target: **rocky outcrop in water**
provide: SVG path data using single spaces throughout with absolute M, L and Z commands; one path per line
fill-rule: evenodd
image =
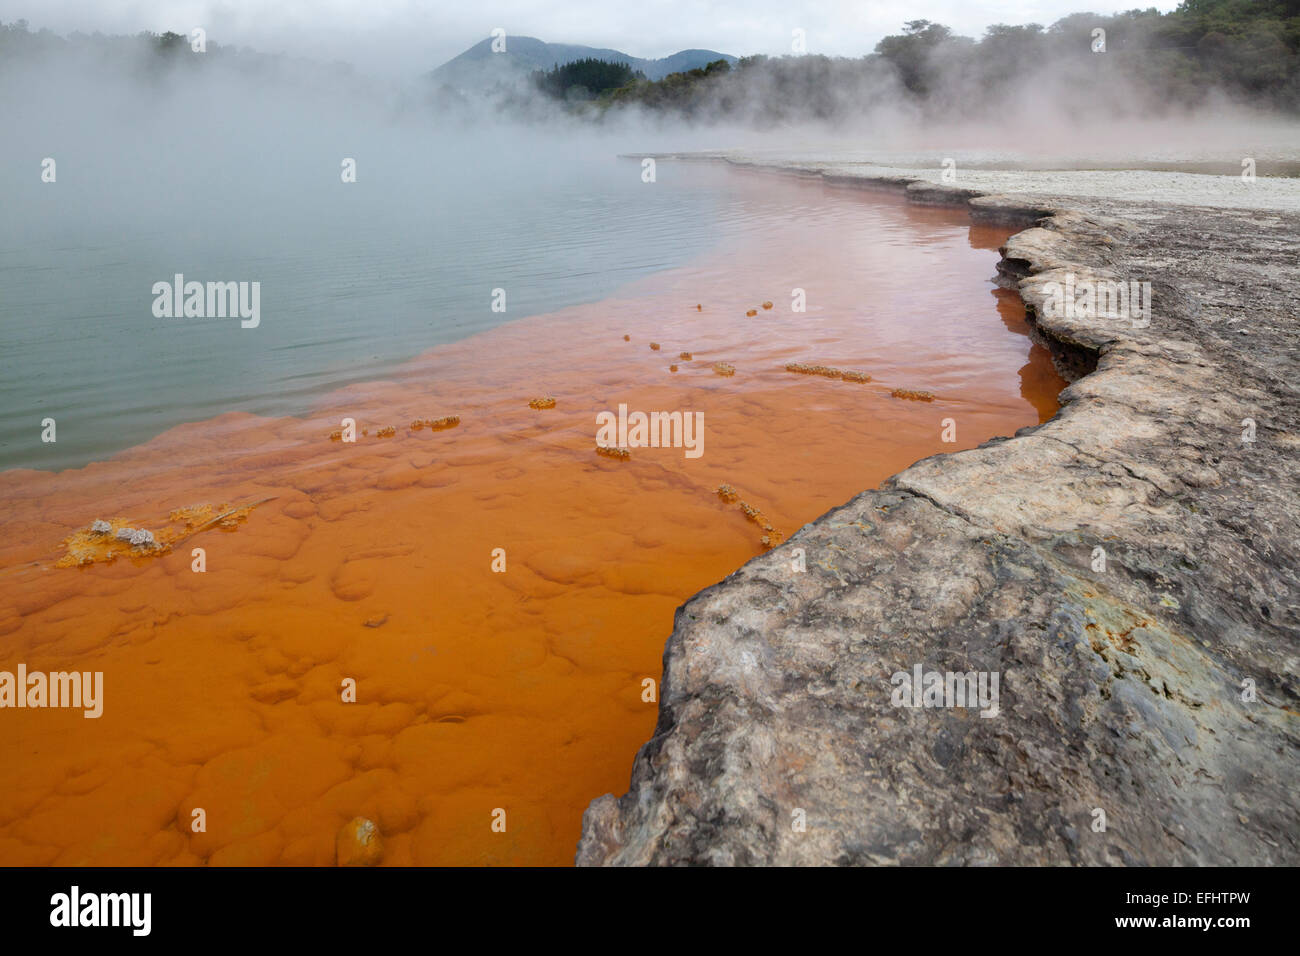
M 1296 339 L 1300 302 L 1300 216 L 956 193 L 977 218 L 1039 223 L 1009 240 L 999 269 L 1032 309 L 1034 329 L 1072 383 L 1052 421 L 968 451 L 926 459 L 824 516 L 681 607 L 665 651 L 658 726 L 636 757 L 628 794 L 597 798 L 585 814 L 578 864 L 1299 864 L 1297 667 L 1300 626 L 1300 487 Z M 1058 308 L 1066 284 L 1150 282 L 1149 317 L 1100 317 Z M 930 184 L 916 199 L 939 202 Z

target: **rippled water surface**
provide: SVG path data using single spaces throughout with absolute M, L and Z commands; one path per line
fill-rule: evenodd
M 635 163 L 500 146 L 466 157 L 433 154 L 423 163 L 405 156 L 399 165 L 359 162 L 358 182 L 344 186 L 336 173 L 303 183 L 295 170 L 281 169 L 285 191 L 267 187 L 263 170 L 242 190 L 221 167 L 186 171 L 187 195 L 113 200 L 117 157 L 97 157 L 89 170 L 66 166 L 56 184 L 41 184 L 35 175 L 17 176 L 16 205 L 0 229 L 0 467 L 61 468 L 85 463 L 152 437 L 172 425 L 236 409 L 269 414 L 301 414 L 314 396 L 345 383 L 381 377 L 393 362 L 519 317 L 599 299 L 630 280 L 683 262 L 743 228 L 754 206 L 717 176 L 684 169 L 667 171 L 663 183 L 645 184 Z M 153 285 L 181 273 L 187 281 L 260 281 L 261 324 L 247 330 L 231 318 L 155 318 Z M 41 442 L 41 421 L 56 419 L 57 442 Z M 121 174 L 147 181 L 151 158 Z M 492 311 L 494 289 L 505 290 L 505 312 Z M 204 187 L 218 174 L 223 181 L 210 198 Z

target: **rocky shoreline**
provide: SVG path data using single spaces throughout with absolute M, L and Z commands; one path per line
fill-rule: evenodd
M 1035 332 L 1071 382 L 1052 421 L 964 452 L 927 458 L 820 518 L 680 607 L 665 648 L 658 725 L 636 757 L 628 794 L 595 799 L 584 815 L 578 865 L 883 864 L 1271 865 L 1300 863 L 1300 731 L 1297 678 L 1300 642 L 1300 399 L 1296 383 L 1300 288 L 1300 214 L 1070 197 L 991 195 L 900 178 L 875 179 L 791 164 L 763 164 L 847 188 L 901 188 L 912 202 L 966 205 L 973 218 L 1027 226 L 1006 243 L 998 272 L 1025 300 Z M 963 706 L 898 706 L 891 675 L 927 671 L 999 675 L 1000 699 L 993 717 Z M 1152 311 L 1145 327 L 1127 318 L 1072 317 L 1050 307 L 1055 287 L 1068 281 L 1150 282 Z

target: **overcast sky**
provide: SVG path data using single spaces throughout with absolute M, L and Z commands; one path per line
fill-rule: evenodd
M 544 40 L 615 48 L 635 56 L 658 58 L 684 48 L 704 48 L 737 55 L 789 53 L 792 29 L 806 31 L 808 51 L 851 56 L 867 54 L 881 37 L 898 31 L 905 21 L 922 18 L 944 23 L 963 35 L 979 36 L 988 24 L 1038 22 L 1046 26 L 1068 13 L 1090 10 L 1104 14 L 1138 6 L 1133 0 L 1022 0 L 1013 3 L 990 0 L 553 0 L 155 0 L 0 0 L 0 20 L 8 23 L 25 17 L 33 29 L 118 33 L 185 31 L 202 25 L 214 42 L 327 60 L 344 59 L 367 71 L 394 74 L 430 69 L 488 35 L 494 27 Z M 1166 2 L 1153 4 L 1165 12 L 1178 4 Z

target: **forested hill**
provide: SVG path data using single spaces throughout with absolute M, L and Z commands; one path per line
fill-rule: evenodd
M 544 121 L 558 109 L 593 118 L 630 109 L 703 123 L 736 123 L 763 126 L 849 120 L 885 107 L 939 120 L 985 118 L 997 114 L 1060 121 L 1153 116 L 1225 103 L 1300 115 L 1300 0 L 1185 0 L 1175 11 L 1133 10 L 1112 15 L 1076 13 L 1050 24 L 992 25 L 978 38 L 960 36 L 944 25 L 922 19 L 909 22 L 861 57 L 831 57 L 812 52 L 780 56 L 727 57 L 708 50 L 691 50 L 660 61 L 639 61 L 613 50 L 560 46 L 534 41 L 545 63 L 523 71 L 510 67 L 511 83 L 482 86 L 469 95 L 445 81 L 413 77 L 401 95 L 402 106 L 480 119 L 485 104 L 516 119 Z M 256 83 L 275 79 L 319 92 L 333 87 L 351 95 L 390 95 L 343 63 L 326 64 L 222 46 L 209 39 L 204 56 L 191 55 L 191 38 L 173 33 L 110 36 L 73 33 L 65 38 L 20 22 L 0 25 L 0 70 L 65 54 L 90 74 L 122 69 L 158 83 L 170 68 L 198 73 L 220 69 Z M 534 50 L 526 37 L 506 37 L 507 48 L 522 64 Z M 557 62 L 555 50 L 590 54 Z M 485 63 L 498 64 L 499 54 L 488 54 Z
M 689 70 L 718 59 L 734 62 L 736 57 L 710 50 L 683 50 L 661 59 L 648 59 L 632 56 L 622 51 L 571 44 L 549 43 L 532 37 L 507 35 L 499 39 L 500 49 L 494 50 L 494 39 L 486 38 L 437 68 L 429 76 L 434 82 L 469 91 L 485 88 L 498 81 L 523 78 L 536 71 L 546 71 L 582 60 L 595 60 L 610 64 L 621 64 L 651 80 L 658 80 L 672 73 Z
M 1244 106 L 1300 113 L 1300 0 L 1187 0 L 1167 15 L 1152 8 L 1105 16 L 1088 13 L 1072 14 L 1046 27 L 1039 24 L 990 26 L 979 39 L 960 36 L 941 24 L 919 19 L 906 24 L 901 33 L 883 38 L 871 53 L 859 58 L 830 57 L 816 54 L 742 57 L 731 69 L 724 63 L 669 76 L 658 82 L 634 81 L 601 97 L 605 109 L 630 106 L 704 119 L 785 123 L 865 114 L 874 106 L 907 107 L 940 118 L 968 118 L 999 110 L 1074 112 L 1096 116 L 1150 115 L 1228 101 Z

